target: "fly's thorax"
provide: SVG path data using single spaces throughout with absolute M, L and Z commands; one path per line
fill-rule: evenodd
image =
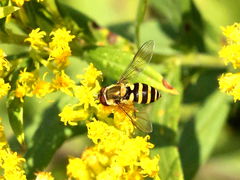
M 125 93 L 126 93 L 124 89 L 125 89 L 123 84 L 112 84 L 112 85 L 105 87 L 104 91 L 102 93 L 102 99 L 105 99 L 101 101 L 101 97 L 100 96 L 100 101 L 103 105 L 116 105 L 121 102 L 121 97 L 122 97 L 121 95 Z M 105 101 L 105 104 L 104 103 Z

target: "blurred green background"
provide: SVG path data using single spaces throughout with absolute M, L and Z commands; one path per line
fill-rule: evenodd
M 57 4 L 65 19 L 70 17 L 80 24 L 82 19 L 86 16 L 100 25 L 130 41 L 139 45 L 146 41 L 151 39 L 155 41 L 156 45 L 151 67 L 160 73 L 179 91 L 179 95 L 170 95 L 164 92 L 162 99 L 151 106 L 152 118 L 154 128 L 151 140 L 155 145 L 153 154 L 160 153 L 160 176 L 162 180 L 169 180 L 182 179 L 182 175 L 187 180 L 240 180 L 240 111 L 239 102 L 233 103 L 233 99 L 219 92 L 217 79 L 222 73 L 232 70 L 231 66 L 226 67 L 218 56 L 218 52 L 225 42 L 221 32 L 221 26 L 229 25 L 240 21 L 240 0 L 211 0 L 207 1 L 201 0 L 123 0 L 118 1 L 108 0 L 67 0 L 69 1 L 59 0 Z M 41 128 L 56 128 L 56 133 L 68 141 L 59 140 L 52 149 L 53 158 L 48 158 L 50 162 L 47 169 L 53 172 L 56 179 L 62 179 L 65 175 L 65 168 L 68 156 L 78 156 L 90 143 L 86 136 L 84 127 L 69 128 L 64 127 L 64 132 L 57 115 L 60 110 L 56 108 L 68 100 L 63 98 L 54 104 L 41 104 L 42 100 L 28 98 L 25 104 L 26 111 L 24 115 L 26 120 L 25 129 L 29 143 L 32 136 L 36 138 L 47 130 L 41 132 Z M 79 62 L 76 48 L 70 58 L 71 64 L 67 69 L 73 79 L 77 73 L 84 72 L 77 67 L 86 67 L 89 59 L 82 56 Z M 117 80 L 105 75 L 105 85 Z M 1 103 L 1 114 L 7 114 L 3 103 Z M 8 132 L 13 148 L 16 141 Z M 51 117 L 56 119 L 49 125 L 46 120 Z M 37 104 L 37 109 L 30 111 L 32 104 Z M 47 141 L 51 145 L 52 139 L 48 137 L 41 141 Z M 47 99 L 54 99 L 60 95 L 54 94 Z M 45 151 L 45 147 L 41 147 L 37 152 Z M 91 51 L 86 57 L 92 57 Z M 56 148 L 61 147 L 55 154 Z M 63 13 L 68 10 L 69 14 Z M 7 120 L 4 125 L 8 126 Z M 142 11 L 146 7 L 146 12 Z M 79 131 L 83 132 L 80 136 Z

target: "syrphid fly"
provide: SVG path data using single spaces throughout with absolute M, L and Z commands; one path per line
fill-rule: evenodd
M 124 104 L 136 103 L 141 104 L 148 104 L 156 101 L 161 95 L 155 88 L 143 83 L 135 83 L 133 84 L 129 83 L 129 80 L 135 78 L 138 73 L 142 71 L 146 64 L 149 63 L 153 55 L 154 41 L 151 40 L 144 43 L 137 52 L 134 57 L 132 61 L 127 68 L 123 73 L 117 83 L 106 87 L 104 87 L 100 90 L 99 99 L 101 104 L 107 106 L 119 106 L 120 109 L 125 112 L 125 113 L 130 119 L 135 126 L 139 129 L 144 132 L 152 132 L 152 123 L 148 119 L 137 117 L 133 117 L 126 112 Z

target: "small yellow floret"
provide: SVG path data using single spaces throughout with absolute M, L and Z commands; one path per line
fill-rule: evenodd
M 74 126 L 78 124 L 78 122 L 83 121 L 81 120 L 85 120 L 87 119 L 89 115 L 88 112 L 83 109 L 76 109 L 75 111 L 74 107 L 76 106 L 72 106 L 68 105 L 64 107 L 62 111 L 59 115 L 61 117 L 61 121 L 65 123 L 63 124 L 66 125 L 68 124 Z
M 82 75 L 77 76 L 81 79 L 81 83 L 86 86 L 92 87 L 96 85 L 95 84 L 98 78 L 101 78 L 102 74 L 102 72 L 97 70 L 93 65 L 91 62 L 90 65 L 85 69 L 85 73 Z
M 2 49 L 0 49 L 0 72 L 4 70 L 9 71 L 10 69 L 10 63 L 5 57 L 4 53 Z
M 7 94 L 10 89 L 10 87 L 9 83 L 5 83 L 3 78 L 0 78 L 0 98 L 1 98 Z
M 51 172 L 37 172 L 36 174 L 35 172 L 36 178 L 36 180 L 54 180 L 53 175 L 52 177 Z
M 47 46 L 47 42 L 46 44 L 43 40 L 44 36 L 46 36 L 46 32 L 42 31 L 40 31 L 40 28 L 38 28 L 33 30 L 32 30 L 30 34 L 29 33 L 29 37 L 24 40 L 25 42 L 29 42 L 31 43 L 31 47 L 34 49 L 38 50 L 39 49 Z
M 65 73 L 62 69 L 62 71 L 58 73 L 55 75 L 55 79 L 52 80 L 52 87 L 56 90 L 60 90 L 65 93 L 71 96 L 72 96 L 72 91 L 71 91 L 74 86 L 75 86 L 75 82 L 72 80 L 71 80 L 69 76 L 65 74 Z
M 228 73 L 226 74 L 222 74 L 222 76 L 218 79 L 219 83 L 219 88 L 224 92 L 228 94 L 233 96 L 234 97 L 234 101 L 240 100 L 240 73 L 232 74 L 233 73 Z

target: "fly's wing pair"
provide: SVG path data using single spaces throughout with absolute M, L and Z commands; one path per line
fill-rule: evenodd
M 148 41 L 143 44 L 135 55 L 132 61 L 127 68 L 122 74 L 118 83 L 122 83 L 126 84 L 129 80 L 136 78 L 137 75 L 144 69 L 145 65 L 149 63 L 151 60 L 153 53 L 154 43 L 155 42 L 151 40 L 149 41 Z M 119 103 L 120 110 L 121 108 L 130 119 L 135 126 L 142 131 L 147 133 L 152 132 L 152 124 L 149 120 L 138 115 L 137 112 L 139 110 L 136 110 L 136 118 L 133 119 L 127 112 L 124 108 L 124 105 L 120 104 Z
M 154 43 L 155 42 L 151 40 L 149 41 L 148 41 L 143 44 L 135 55 L 132 61 L 128 66 L 124 72 L 122 74 L 118 83 L 126 83 L 130 80 L 136 78 L 137 75 L 144 69 L 145 65 L 149 63 L 151 60 L 153 53 Z

